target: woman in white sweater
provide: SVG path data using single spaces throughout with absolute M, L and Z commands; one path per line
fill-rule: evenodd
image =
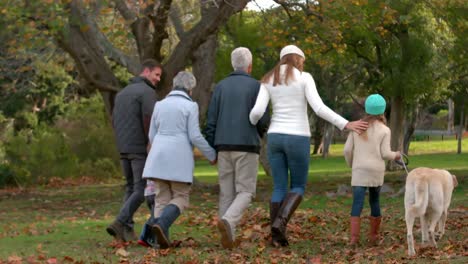
M 286 227 L 289 220 L 301 201 L 304 194 L 308 173 L 310 154 L 310 131 L 307 112 L 307 102 L 316 114 L 341 129 L 346 128 L 360 133 L 367 128 L 367 123 L 363 121 L 349 122 L 328 108 L 322 101 L 318 93 L 312 75 L 302 70 L 305 58 L 304 53 L 297 47 L 293 45 L 288 45 L 281 50 L 279 63 L 263 77 L 256 103 L 250 114 L 250 121 L 254 126 L 263 115 L 270 100 L 272 104 L 272 115 L 271 122 L 268 132 L 268 143 L 267 147 L 268 157 L 272 170 L 274 185 L 270 206 L 270 213 L 272 240 L 273 246 L 287 246 L 288 242 L 286 238 Z
M 365 100 L 365 109 L 367 116 L 362 119 L 368 121 L 369 127 L 366 132 L 360 135 L 354 133 L 350 133 L 345 144 L 344 151 L 345 158 L 348 166 L 352 167 L 352 178 L 351 183 L 353 191 L 353 203 L 351 211 L 350 225 L 351 235 L 350 244 L 355 245 L 359 244 L 360 236 L 360 217 L 363 207 L 366 190 L 369 189 L 369 202 L 371 210 L 369 241 L 372 244 L 376 244 L 378 237 L 378 233 L 381 221 L 381 213 L 379 199 L 381 186 L 383 185 L 385 169 L 385 160 L 397 160 L 401 158 L 400 153 L 391 151 L 390 146 L 390 142 L 391 134 L 390 130 L 386 125 L 386 121 L 383 115 L 386 107 L 386 101 L 380 94 L 372 94 Z

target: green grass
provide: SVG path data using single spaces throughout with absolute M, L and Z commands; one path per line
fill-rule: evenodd
M 458 175 L 459 187 L 455 190 L 449 213 L 446 235 L 439 243 L 439 250 L 419 249 L 418 258 L 406 258 L 406 232 L 404 219 L 403 196 L 393 197 L 383 194 L 381 200 L 384 219 L 383 230 L 384 239 L 380 247 L 368 248 L 363 239 L 368 231 L 368 220 L 364 218 L 362 228 L 362 247 L 352 251 L 348 246 L 348 218 L 352 200 L 351 195 L 327 198 L 327 192 L 335 191 L 339 184 L 349 185 L 350 171 L 341 155 L 342 145 L 332 145 L 331 157 L 325 159 L 315 156 L 311 159 L 308 187 L 304 199 L 289 226 L 289 234 L 291 245 L 288 249 L 273 249 L 268 244 L 268 203 L 273 181 L 262 173 L 259 177 L 256 198 L 244 218 L 238 231 L 239 247 L 231 251 L 220 249 L 219 236 L 216 228 L 217 192 L 215 168 L 204 161 L 197 161 L 196 175 L 200 185 L 193 190 L 191 197 L 191 207 L 183 213 L 171 230 L 172 238 L 181 241 L 183 247 L 158 251 L 145 249 L 133 243 L 125 246 L 125 251 L 131 254 L 127 257 L 118 256 L 118 245 L 105 233 L 105 227 L 112 222 L 119 209 L 123 191 L 121 183 L 58 188 L 36 188 L 21 192 L 17 190 L 0 190 L 0 263 L 20 258 L 24 261 L 44 263 L 55 260 L 59 263 L 116 263 L 124 260 L 140 263 L 286 263 L 304 263 L 319 258 L 326 263 L 421 263 L 434 262 L 467 263 L 466 250 L 468 230 L 467 192 L 468 166 L 468 154 L 457 155 L 447 149 L 453 142 L 434 142 L 426 146 L 426 142 L 414 142 L 411 147 L 420 152 L 410 157 L 410 168 L 422 166 L 448 169 Z M 396 190 L 403 186 L 403 170 L 386 174 L 386 181 Z M 137 232 L 147 218 L 148 210 L 144 205 L 136 213 Z M 420 245 L 420 234 L 415 226 L 416 244 Z M 370 212 L 366 203 L 363 216 Z

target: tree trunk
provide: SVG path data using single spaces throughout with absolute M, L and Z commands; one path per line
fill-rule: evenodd
M 390 118 L 391 140 L 391 149 L 394 151 L 403 150 L 403 140 L 405 123 L 406 111 L 406 106 L 404 100 L 404 90 L 408 85 L 405 80 L 404 80 L 400 79 L 396 80 L 398 85 L 397 90 L 398 88 L 397 94 L 391 97 L 391 111 Z M 399 31 L 397 37 L 400 43 L 401 56 L 402 56 L 400 63 L 399 68 L 400 73 L 405 73 L 410 63 L 412 57 L 411 50 L 409 43 L 410 43 L 408 27 L 407 25 L 400 25 Z
M 320 118 L 316 117 L 315 116 L 314 124 L 315 122 L 315 127 L 312 134 L 314 147 L 312 153 L 313 155 L 319 153 L 319 150 L 322 142 L 323 134 L 323 128 L 325 124 L 325 121 Z
M 334 132 L 334 125 L 333 125 L 330 123 L 326 122 L 325 125 L 323 138 L 323 142 L 322 157 L 324 158 L 328 157 L 329 153 L 329 147 L 333 138 Z
M 403 147 L 403 152 L 406 154 L 410 153 L 409 152 L 409 148 L 411 140 L 411 138 L 414 133 L 417 123 L 417 121 L 419 113 L 419 107 L 416 103 L 415 105 L 411 111 L 411 116 L 408 123 L 407 124 L 404 138 Z
M 403 150 L 403 139 L 405 116 L 405 105 L 402 96 L 396 96 L 391 98 L 391 111 L 390 118 L 391 140 L 391 149 L 394 151 Z M 397 166 L 391 160 L 386 168 L 389 170 L 396 170 Z
M 403 148 L 403 131 L 405 120 L 405 105 L 402 96 L 396 96 L 391 98 L 391 111 L 390 118 L 391 140 L 391 148 L 393 151 L 402 150 Z
M 465 124 L 465 106 L 464 101 L 466 100 L 462 100 L 461 110 L 460 117 L 460 122 L 458 131 L 457 144 L 458 142 L 457 149 L 457 154 L 461 154 L 462 152 L 462 141 L 464 132 Z
M 454 129 L 455 112 L 454 109 L 454 102 L 451 98 L 447 100 L 448 106 L 448 113 L 447 128 L 447 132 L 449 133 L 453 133 Z
M 193 72 L 197 80 L 197 85 L 193 91 L 193 99 L 197 102 L 199 106 L 200 126 L 204 126 L 207 111 L 211 95 L 216 67 L 216 63 L 215 61 L 216 57 L 217 43 L 217 35 L 213 34 L 208 38 L 206 42 L 201 45 L 194 54 L 193 67 Z
M 268 160 L 267 153 L 267 134 L 266 132 L 261 140 L 261 145 L 260 158 L 259 156 L 260 163 L 264 169 L 266 176 L 270 177 L 271 176 L 272 176 L 271 168 Z

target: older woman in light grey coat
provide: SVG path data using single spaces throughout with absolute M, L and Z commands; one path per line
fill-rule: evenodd
M 207 142 L 201 134 L 199 126 L 199 113 L 198 106 L 191 98 L 192 90 L 196 84 L 195 78 L 191 73 L 185 71 L 177 73 L 173 81 L 173 89 L 164 100 L 156 102 L 153 113 L 149 133 L 149 138 L 151 145 L 143 174 L 143 178 L 154 180 L 156 189 L 154 215 L 154 220 L 150 223 L 152 231 L 160 248 L 166 248 L 170 245 L 168 229 L 184 209 L 188 207 L 190 190 L 193 179 L 194 165 L 193 146 L 197 147 L 212 164 L 216 164 L 216 152 Z

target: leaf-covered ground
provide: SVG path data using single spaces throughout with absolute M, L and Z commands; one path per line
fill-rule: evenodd
M 418 256 L 411 258 L 406 257 L 406 231 L 402 196 L 393 198 L 386 194 L 382 195 L 381 203 L 384 217 L 382 229 L 383 239 L 378 247 L 369 247 L 365 240 L 368 229 L 368 219 L 363 217 L 361 247 L 353 249 L 347 245 L 349 238 L 349 212 L 352 200 L 350 195 L 329 198 L 325 192 L 335 189 L 338 183 L 347 183 L 348 178 L 338 178 L 319 185 L 315 183 L 310 184 L 304 200 L 288 227 L 290 244 L 289 248 L 272 248 L 269 244 L 269 224 L 267 203 L 271 187 L 270 179 L 264 178 L 259 181 L 257 198 L 245 215 L 237 233 L 238 247 L 232 250 L 221 249 L 216 224 L 217 187 L 213 183 L 196 187 L 191 196 L 191 208 L 183 213 L 171 230 L 171 238 L 180 245 L 176 248 L 161 250 L 145 249 L 135 243 L 122 244 L 112 241 L 104 229 L 113 219 L 119 208 L 123 188 L 119 185 L 94 185 L 54 188 L 38 188 L 20 192 L 16 190 L 0 190 L 0 263 L 226 263 L 426 263 L 430 262 L 445 263 L 468 263 L 468 213 L 466 187 L 466 175 L 458 175 L 460 184 L 453 197 L 448 219 L 446 234 L 438 244 L 438 250 L 420 245 L 419 222 L 414 228 Z M 148 209 L 143 205 L 139 210 L 136 217 L 138 231 L 148 215 Z M 402 183 L 397 179 L 390 183 L 397 191 Z M 367 204 L 362 215 L 369 215 Z

